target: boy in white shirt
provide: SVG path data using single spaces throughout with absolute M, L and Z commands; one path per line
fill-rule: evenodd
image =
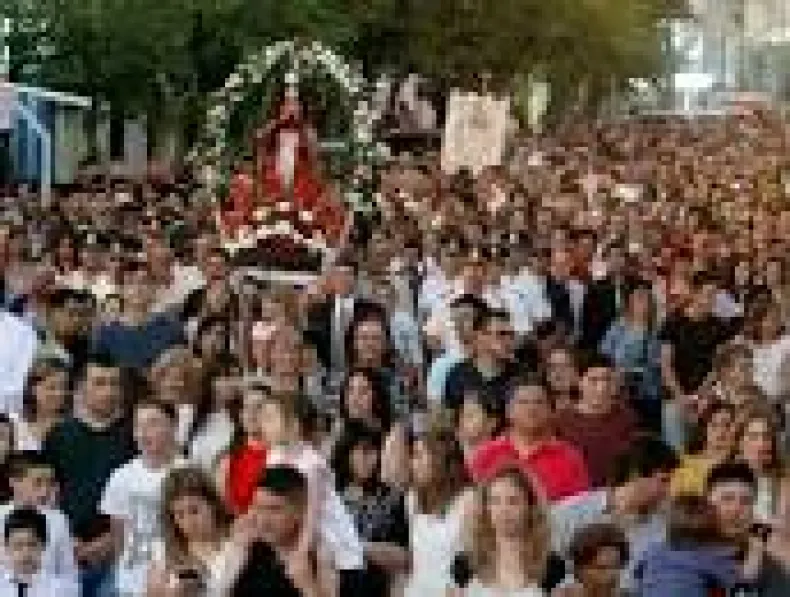
M 178 454 L 176 435 L 177 413 L 173 405 L 150 399 L 137 402 L 134 412 L 134 431 L 136 444 L 140 452 L 139 456 L 114 471 L 105 487 L 99 510 L 109 516 L 123 529 L 123 546 L 116 579 L 119 595 L 143 596 L 145 591 L 147 570 L 150 561 L 164 559 L 160 514 L 163 482 L 172 469 L 187 464 Z
M 22 319 L 0 308 L 0 336 L 3 340 L 0 344 L 0 412 L 8 414 L 19 414 L 22 410 L 22 399 L 28 373 L 33 363 L 38 342 L 38 337 L 32 326 Z
M 4 525 L 4 548 L 9 557 L 9 568 L 0 575 L 0 597 L 79 597 L 79 585 L 74 581 L 47 573 L 42 567 L 43 555 L 47 546 L 47 520 L 44 514 L 33 508 L 20 507 L 11 511 L 6 518 Z
M 55 490 L 54 469 L 40 452 L 25 451 L 12 454 L 9 461 L 9 475 L 13 498 L 10 502 L 0 505 L 0 524 L 4 523 L 10 513 L 17 508 L 23 507 L 35 509 L 45 517 L 48 538 L 41 562 L 42 571 L 48 574 L 77 582 L 78 572 L 74 556 L 74 544 L 69 529 L 69 524 L 64 514 L 53 506 Z M 8 568 L 8 554 L 3 553 L 2 563 Z

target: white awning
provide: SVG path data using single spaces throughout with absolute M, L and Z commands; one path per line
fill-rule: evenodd
M 93 101 L 89 98 L 67 93 L 54 91 L 36 87 L 15 83 L 0 81 L 0 89 L 17 93 L 18 94 L 29 94 L 42 99 L 53 101 L 57 103 L 66 104 L 82 108 L 90 108 Z

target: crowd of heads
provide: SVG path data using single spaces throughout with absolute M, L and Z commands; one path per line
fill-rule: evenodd
M 0 299 L 4 339 L 0 336 L 0 488 L 8 577 L 71 576 L 86 597 L 102 597 L 108 577 L 124 595 L 168 596 L 171 585 L 211 592 L 226 583 L 237 595 L 253 594 L 274 576 L 292 594 L 384 595 L 397 588 L 410 597 L 439 595 L 440 586 L 481 596 L 500 589 L 521 596 L 695 595 L 703 576 L 720 588 L 780 596 L 790 585 L 790 494 L 783 463 L 787 447 L 785 402 L 790 382 L 790 338 L 784 328 L 790 313 L 790 152 L 790 128 L 769 110 L 729 115 L 638 117 L 618 122 L 573 122 L 554 131 L 516 139 L 504 165 L 477 172 L 443 173 L 437 155 L 399 157 L 381 171 L 378 217 L 362 222 L 319 274 L 293 284 L 274 283 L 224 247 L 214 207 L 195 201 L 187 184 L 83 184 L 58 192 L 49 205 L 28 191 L 8 192 L 0 226 Z M 316 546 L 335 557 L 333 581 L 302 559 Z M 68 521 L 53 531 L 53 511 Z M 346 564 L 361 549 L 361 565 Z M 340 593 L 311 593 L 317 585 Z

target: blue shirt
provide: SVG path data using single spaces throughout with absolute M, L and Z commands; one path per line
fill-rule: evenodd
M 673 549 L 666 544 L 660 544 L 651 548 L 646 552 L 637 568 L 637 594 L 641 597 L 708 597 L 710 589 L 720 589 L 729 590 L 735 588 L 739 578 L 735 552 L 732 548 L 713 546 L 702 546 L 679 549 Z
M 115 322 L 104 324 L 97 329 L 93 340 L 92 351 L 107 356 L 116 361 L 119 366 L 137 368 L 144 368 L 150 366 L 161 354 L 170 348 L 184 341 L 184 335 L 183 326 L 169 315 L 162 314 L 156 315 L 143 325 L 133 327 L 120 322 Z

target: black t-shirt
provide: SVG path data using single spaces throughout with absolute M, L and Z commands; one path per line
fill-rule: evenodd
M 549 593 L 559 586 L 565 580 L 567 572 L 565 562 L 562 557 L 553 552 L 548 555 L 543 576 L 540 582 L 540 588 L 545 592 Z M 453 579 L 457 586 L 465 588 L 475 575 L 471 567 L 468 553 L 464 552 L 460 552 L 456 554 L 451 567 Z
M 355 521 L 357 529 L 364 542 L 382 542 L 394 544 L 405 548 L 409 548 L 409 525 L 404 495 L 381 483 L 375 483 L 362 495 L 353 495 L 351 491 L 343 491 L 343 498 Z M 384 597 L 390 594 L 391 575 L 369 561 L 366 568 L 353 574 L 347 574 L 345 579 L 341 579 L 344 597 Z
M 445 384 L 444 408 L 454 410 L 459 409 L 463 403 L 467 393 L 471 391 L 478 391 L 493 404 L 504 406 L 507 400 L 511 384 L 517 372 L 515 363 L 510 364 L 493 377 L 488 377 L 481 373 L 472 360 L 467 360 L 460 363 L 449 371 Z
M 673 349 L 673 363 L 678 382 L 685 393 L 692 393 L 697 390 L 711 370 L 714 356 L 718 347 L 733 335 L 733 324 L 712 315 L 699 319 L 691 319 L 683 315 L 667 317 L 659 337 L 662 344 L 670 344 Z
M 79 537 L 88 538 L 95 533 L 99 505 L 104 487 L 114 471 L 135 456 L 135 447 L 129 419 L 121 419 L 104 429 L 96 429 L 77 418 L 71 416 L 54 427 L 44 442 L 43 451 L 55 470 L 60 484 L 60 506 L 70 521 L 74 534 Z
M 280 597 L 302 597 L 302 593 L 297 589 L 289 578 L 284 567 L 273 550 L 268 544 L 261 542 L 256 542 L 252 546 L 246 563 L 239 575 L 230 593 L 230 597 L 261 597 L 269 595 L 276 595 Z

